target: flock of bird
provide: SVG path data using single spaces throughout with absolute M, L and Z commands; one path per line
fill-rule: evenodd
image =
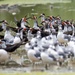
M 68 61 L 67 59 L 71 59 L 71 57 L 74 61 L 75 55 L 75 46 L 74 48 L 75 42 L 75 38 L 74 33 L 75 35 L 74 29 L 75 24 L 73 20 L 69 21 L 71 20 L 62 20 L 60 16 L 46 16 L 43 12 L 38 18 L 34 15 L 31 15 L 33 16 L 27 18 L 27 16 L 26 16 L 20 20 L 20 21 L 15 18 L 14 18 L 16 25 L 16 27 L 13 27 L 9 26 L 8 22 L 5 20 L 0 21 L 1 25 L 0 28 L 0 32 L 4 31 L 5 32 L 4 36 L 0 36 L 0 63 L 2 62 L 6 62 L 9 58 L 10 57 L 8 53 L 12 53 L 13 52 L 22 45 L 25 45 L 24 48 L 26 52 L 26 56 L 27 55 L 29 60 L 33 63 L 41 61 L 45 64 L 45 68 L 47 69 L 48 68 L 47 64 L 55 63 L 60 65 L 58 66 L 62 66 L 61 65 L 66 62 L 65 61 L 69 62 Z M 30 27 L 28 20 L 30 19 L 34 21 L 33 27 Z M 12 35 L 10 30 L 14 31 L 16 34 L 14 36 Z M 40 24 L 39 26 L 38 19 L 41 19 Z

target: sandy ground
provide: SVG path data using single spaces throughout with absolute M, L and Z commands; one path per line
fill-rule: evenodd
M 46 71 L 44 67 L 37 66 L 39 67 L 32 68 L 32 66 L 24 67 L 26 66 L 22 67 L 24 66 L 16 66 L 10 65 L 6 66 L 2 65 L 0 67 L 0 73 L 9 73 L 22 72 L 22 73 L 29 72 L 40 72 L 38 71 L 43 72 L 57 73 L 62 73 L 75 72 L 75 68 L 69 69 L 65 67 L 64 67 L 57 69 L 57 67 L 56 66 L 52 67 L 54 66 L 49 67 L 48 71 L 47 69 Z

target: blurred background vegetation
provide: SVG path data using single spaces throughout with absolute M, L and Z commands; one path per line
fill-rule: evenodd
M 73 20 L 71 19 L 75 20 L 75 0 L 0 0 L 0 20 L 6 19 L 10 24 L 11 25 L 15 26 L 14 23 L 14 17 L 15 17 L 19 20 L 26 15 L 29 17 L 30 16 L 33 14 L 37 16 L 38 17 L 41 13 L 45 13 L 47 17 L 49 14 L 49 16 L 54 15 L 52 16 L 57 16 L 57 15 L 61 16 L 61 18 L 65 20 L 66 19 L 67 19 L 71 20 L 69 19 Z M 32 26 L 33 26 L 33 22 L 34 21 L 30 20 L 29 21 L 31 25 Z M 12 15 L 12 13 L 16 13 L 16 15 Z M 37 20 L 40 21 L 40 19 Z
M 8 4 L 12 5 L 13 4 L 40 4 L 53 3 L 61 3 L 62 1 L 62 3 L 66 2 L 64 3 L 68 2 L 72 2 L 75 1 L 75 0 L 0 0 L 0 4 Z

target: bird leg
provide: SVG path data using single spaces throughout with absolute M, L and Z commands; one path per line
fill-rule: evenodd
M 46 63 L 45 65 L 45 69 L 48 70 L 48 67 Z

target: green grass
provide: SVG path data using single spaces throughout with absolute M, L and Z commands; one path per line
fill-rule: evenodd
M 75 75 L 75 73 L 55 73 L 43 72 L 30 72 L 28 73 L 0 73 L 0 75 Z
M 3 4 L 11 4 L 9 5 L 18 4 L 43 4 L 50 3 L 63 2 L 70 2 L 72 0 L 0 0 L 0 5 Z

